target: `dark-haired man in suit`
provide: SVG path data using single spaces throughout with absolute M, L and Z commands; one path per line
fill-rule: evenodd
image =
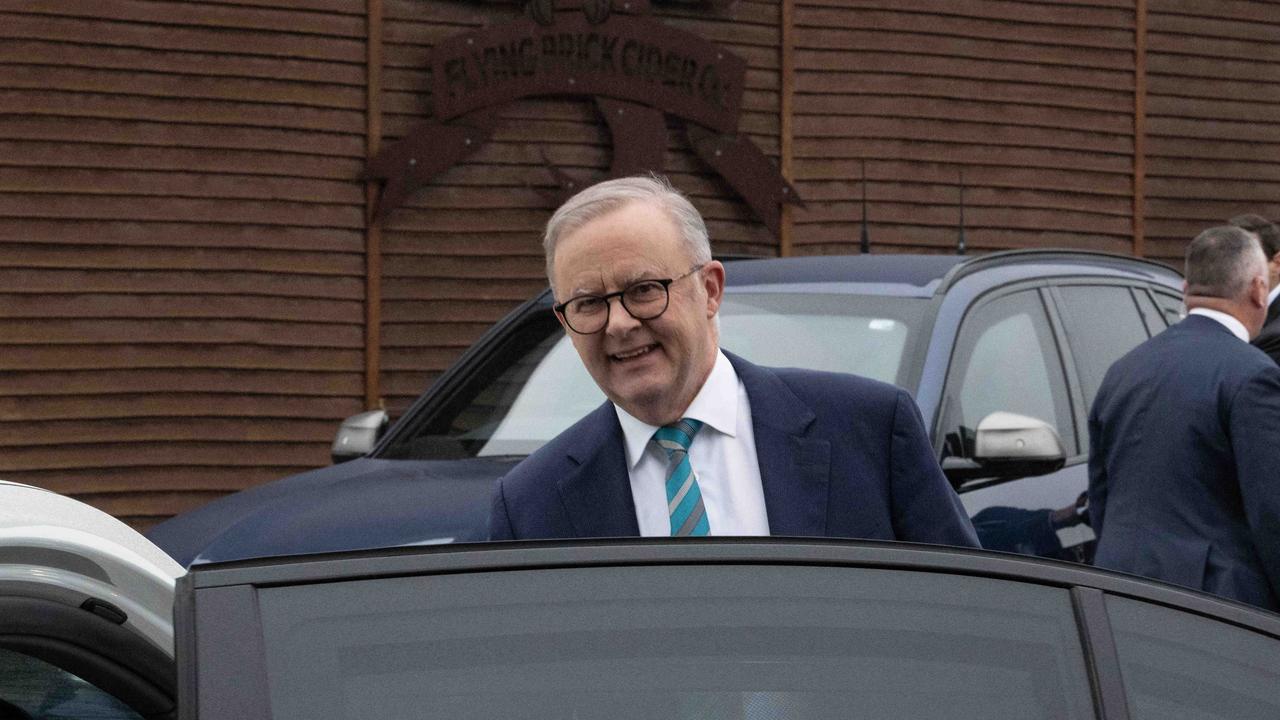
M 1090 412 L 1089 508 L 1091 523 L 1099 538 L 1094 562 L 1099 566 L 1152 577 L 1275 610 L 1280 609 L 1280 367 L 1247 341 L 1261 328 L 1267 311 L 1267 261 L 1255 235 L 1240 227 L 1225 226 L 1208 229 L 1190 243 L 1186 257 L 1185 301 L 1190 313 L 1185 319 L 1130 351 L 1108 370 Z
M 716 317 L 724 292 L 725 268 L 712 258 L 704 221 L 687 199 L 658 177 L 632 177 L 600 183 L 571 198 L 550 218 L 544 238 L 548 276 L 557 301 L 555 312 L 584 364 L 608 401 L 518 465 L 495 485 L 489 534 L 494 539 L 728 535 L 834 536 L 977 546 L 976 534 L 956 495 L 941 472 L 912 398 L 900 388 L 850 375 L 763 368 L 719 349 Z
M 1264 326 L 1257 336 L 1252 340 L 1252 344 L 1265 352 L 1280 365 L 1280 227 L 1260 215 L 1246 214 L 1231 218 L 1230 224 L 1248 230 L 1256 235 L 1268 260 L 1268 271 L 1270 291 L 1268 297 L 1268 308 Z

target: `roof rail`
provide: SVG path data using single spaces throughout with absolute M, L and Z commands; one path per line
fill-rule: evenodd
M 1067 249 L 1013 249 L 968 258 L 948 271 L 942 280 L 936 292 L 943 293 L 961 279 L 975 272 L 994 266 L 1039 262 L 1058 258 L 1107 267 L 1132 270 L 1134 264 L 1141 264 L 1145 269 L 1181 279 L 1182 273 L 1168 265 L 1147 259 L 1105 252 Z

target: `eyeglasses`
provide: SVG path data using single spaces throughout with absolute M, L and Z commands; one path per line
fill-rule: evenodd
M 554 311 L 563 318 L 568 328 L 579 334 L 592 334 L 600 332 L 607 326 L 612 298 L 617 297 L 627 313 L 637 320 L 652 320 L 662 315 L 669 306 L 669 285 L 697 272 L 706 264 L 698 264 L 684 274 L 674 278 L 642 280 L 631 284 L 622 290 L 602 295 L 586 294 L 577 296 L 553 307 Z

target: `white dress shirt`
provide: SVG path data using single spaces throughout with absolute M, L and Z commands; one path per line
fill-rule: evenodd
M 694 438 L 689 451 L 689 460 L 701 490 L 711 535 L 739 535 L 764 536 L 770 534 L 757 458 L 749 401 L 744 387 L 726 356 L 718 350 L 716 362 L 707 380 L 683 416 L 701 421 L 704 425 Z M 614 405 L 624 434 L 630 481 L 641 536 L 671 536 L 665 485 L 668 469 L 667 455 L 650 440 L 658 427 L 646 424 Z
M 1206 308 L 1196 308 L 1188 312 L 1188 315 L 1201 315 L 1212 319 L 1223 325 L 1242 341 L 1249 342 L 1249 336 L 1248 331 L 1241 321 L 1229 314 L 1219 311 Z

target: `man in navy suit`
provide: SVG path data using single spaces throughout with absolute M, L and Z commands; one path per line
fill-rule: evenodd
M 1263 217 L 1255 214 L 1246 214 L 1231 218 L 1229 223 L 1250 231 L 1258 237 L 1265 255 L 1268 259 L 1268 271 L 1270 290 L 1268 297 L 1268 307 L 1264 326 L 1251 343 L 1265 352 L 1280 365 L 1280 227 Z
M 1280 609 L 1280 367 L 1248 342 L 1263 324 L 1267 307 L 1267 261 L 1255 235 L 1235 226 L 1209 228 L 1194 239 L 1187 250 L 1184 294 L 1189 316 L 1134 349 L 1109 368 L 1090 412 L 1089 509 L 1092 527 L 1099 537 L 1095 559 L 1098 566 L 1161 579 L 1274 610 Z
M 889 385 L 850 375 L 762 368 L 718 348 L 717 312 L 723 296 L 725 269 L 711 257 L 705 224 L 691 203 L 659 177 L 634 177 L 600 183 L 571 198 L 550 218 L 544 238 L 548 276 L 558 303 L 554 309 L 584 364 L 609 400 L 514 468 L 494 486 L 490 531 L 492 539 L 713 535 L 834 536 L 978 546 L 972 525 L 934 458 L 917 406 L 906 392 Z

